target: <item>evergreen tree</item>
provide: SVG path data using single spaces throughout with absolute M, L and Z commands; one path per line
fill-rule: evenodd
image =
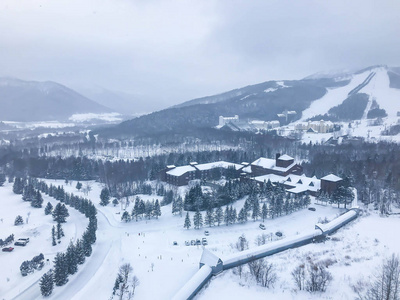
M 237 219 L 237 213 L 236 208 L 232 208 L 232 207 L 231 205 L 230 212 L 230 220 L 231 224 L 235 224 Z
M 178 196 L 176 199 L 176 209 L 180 216 L 181 217 L 182 217 L 183 207 L 184 206 L 183 203 L 183 198 L 182 200 L 181 196 Z
M 105 206 L 107 206 L 109 204 L 110 200 L 110 193 L 108 188 L 104 188 L 101 190 L 100 199 L 100 205 Z
M 76 249 L 73 243 L 71 242 L 70 242 L 65 255 L 66 263 L 68 270 L 68 274 L 72 275 L 76 273 L 78 269 L 78 261 L 76 251 Z
M 13 192 L 16 194 L 22 194 L 24 189 L 24 180 L 18 177 L 16 177 L 14 181 L 13 188 Z
M 24 186 L 22 195 L 22 199 L 25 201 L 33 201 L 35 199 L 36 195 L 35 189 L 34 188 L 32 184 L 27 184 L 29 185 Z
M 156 217 L 157 220 L 160 215 L 161 217 L 161 210 L 160 205 L 158 200 L 158 198 L 155 202 L 153 209 L 153 213 L 152 213 L 154 217 Z
M 194 228 L 197 229 L 198 229 L 203 226 L 203 220 L 201 212 L 197 209 L 194 215 L 193 220 Z
M 53 207 L 51 203 L 49 201 L 46 206 L 44 211 L 46 216 L 47 215 L 48 215 L 52 213 Z
M 217 225 L 220 226 L 221 222 L 222 224 L 223 218 L 223 211 L 221 207 L 217 207 L 215 214 L 215 222 L 217 222 Z
M 79 192 L 82 187 L 82 183 L 81 183 L 78 181 L 76 185 L 76 188 Z
M 6 178 L 5 174 L 1 173 L 0 174 L 0 187 L 3 186 L 6 180 Z
M 242 208 L 239 212 L 238 217 L 238 221 L 243 224 L 244 223 L 247 221 L 247 216 L 246 218 L 247 213 L 246 213 L 244 208 Z
M 125 221 L 126 223 L 131 221 L 131 217 L 127 211 L 124 211 L 121 217 L 121 221 Z
M 191 227 L 191 223 L 189 215 L 189 212 L 187 212 L 184 223 L 184 228 L 189 229 Z
M 32 199 L 31 204 L 31 206 L 36 208 L 40 208 L 42 207 L 43 199 L 41 194 L 39 190 L 36 192 L 36 196 Z
M 260 213 L 260 209 L 259 202 L 258 198 L 255 198 L 253 202 L 253 206 L 252 217 L 254 221 L 259 218 Z
M 40 288 L 42 296 L 47 297 L 51 295 L 53 291 L 54 286 L 54 282 L 53 273 L 51 269 L 50 271 L 46 273 L 41 277 L 40 282 Z
M 209 208 L 206 213 L 205 222 L 210 228 L 214 223 L 214 214 L 212 208 Z
M 56 246 L 57 242 L 56 244 L 56 231 L 54 225 L 52 228 L 52 246 Z
M 57 239 L 60 240 L 62 236 L 63 237 L 65 236 L 63 231 L 61 223 L 58 222 L 57 225 L 56 229 Z
M 66 219 L 69 215 L 68 210 L 65 206 L 64 204 L 58 203 L 54 209 L 52 214 L 53 218 L 53 220 L 57 222 L 58 223 L 65 223 L 66 221 Z
M 267 207 L 265 202 L 262 207 L 262 211 L 261 214 L 263 221 L 264 222 L 268 215 L 268 212 Z
M 65 254 L 60 252 L 59 251 L 56 255 L 54 262 L 54 282 L 56 286 L 60 286 L 65 285 L 68 281 L 68 267 L 66 263 Z
M 230 211 L 228 206 L 227 205 L 224 213 L 224 221 L 226 226 L 228 226 L 230 223 Z
M 18 215 L 17 215 L 16 219 L 15 217 L 14 225 L 20 225 L 24 223 L 22 216 Z
M 76 242 L 75 247 L 75 251 L 77 264 L 83 264 L 85 261 L 86 256 L 85 255 L 84 248 L 82 240 L 78 239 Z
M 83 251 L 86 257 L 89 257 L 92 253 L 92 246 L 90 233 L 86 230 L 83 235 L 82 237 L 82 241 Z

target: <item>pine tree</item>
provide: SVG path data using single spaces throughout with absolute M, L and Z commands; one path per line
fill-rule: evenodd
M 68 274 L 72 275 L 76 273 L 78 269 L 78 262 L 77 258 L 76 249 L 73 243 L 71 242 L 70 242 L 65 255 L 66 263 L 68 270 Z
M 219 207 L 216 209 L 215 216 L 215 222 L 217 222 L 217 225 L 220 226 L 221 222 L 222 224 L 223 218 L 223 211 L 221 207 Z
M 232 205 L 230 210 L 231 214 L 230 221 L 232 224 L 235 224 L 237 219 L 237 213 L 236 208 L 232 208 Z
M 62 238 L 60 237 L 64 237 L 65 236 L 63 231 L 61 223 L 57 223 L 56 232 L 58 241 L 59 240 Z
M 53 273 L 51 269 L 50 271 L 46 273 L 41 277 L 40 282 L 40 288 L 42 296 L 47 297 L 51 295 L 53 291 L 54 285 Z
M 209 208 L 206 213 L 205 222 L 210 228 L 214 223 L 214 214 L 212 208 Z
M 57 242 L 56 244 L 56 231 L 54 225 L 52 228 L 52 246 L 56 246 Z
M 85 256 L 88 257 L 92 254 L 92 246 L 90 234 L 88 230 L 86 230 L 83 235 L 82 237 L 82 241 L 83 249 Z
M 131 221 L 131 217 L 129 213 L 126 211 L 124 211 L 121 217 L 121 221 L 125 221 L 126 223 Z
M 110 200 L 110 194 L 109 189 L 105 188 L 104 187 L 101 191 L 100 198 L 100 205 L 105 206 L 107 206 L 109 204 Z
M 198 208 L 194 215 L 193 220 L 194 228 L 197 229 L 198 229 L 203 226 L 203 218 L 201 213 Z
M 16 219 L 15 217 L 14 225 L 20 225 L 24 223 L 22 216 L 18 215 L 17 215 Z
M 258 198 L 255 198 L 253 204 L 253 206 L 252 217 L 254 221 L 259 218 L 260 212 L 260 207 Z
M 31 201 L 35 199 L 36 193 L 32 184 L 27 184 L 29 185 L 24 186 L 22 195 L 22 199 L 25 201 Z
M 246 222 L 246 216 L 245 218 L 246 213 L 243 207 L 242 209 L 240 209 L 238 216 L 238 221 L 243 224 L 244 223 Z
M 230 211 L 228 206 L 227 205 L 224 213 L 224 221 L 227 227 L 230 223 Z
M 77 264 L 82 264 L 84 263 L 86 258 L 84 250 L 84 248 L 82 240 L 78 239 L 76 242 L 75 247 L 75 252 L 76 256 Z
M 16 177 L 14 181 L 13 188 L 13 192 L 16 194 L 21 194 L 23 193 L 24 185 L 24 180 L 18 177 Z
M 54 282 L 56 286 L 61 286 L 67 283 L 68 281 L 68 268 L 66 263 L 65 254 L 60 252 L 59 251 L 56 255 L 54 262 Z
M 78 181 L 76 185 L 76 188 L 79 192 L 82 187 L 82 183 L 81 183 Z
M 264 222 L 268 215 L 268 212 L 267 207 L 265 202 L 262 207 L 262 211 L 261 214 L 263 221 Z
M 184 206 L 183 203 L 183 198 L 182 200 L 181 196 L 178 196 L 175 202 L 176 202 L 176 209 L 180 216 L 181 217 L 182 217 L 183 207 Z
M 45 215 L 48 215 L 52 213 L 53 207 L 51 203 L 49 201 L 46 206 L 44 212 L 45 210 Z
M 39 190 L 36 193 L 35 197 L 33 198 L 31 202 L 31 206 L 36 208 L 40 208 L 42 207 L 43 199 L 41 194 Z
M 6 180 L 6 178 L 5 174 L 1 173 L 0 174 L 0 187 L 3 186 Z
M 57 222 L 58 223 L 65 223 L 66 221 L 66 219 L 69 215 L 68 210 L 65 206 L 64 204 L 58 203 L 54 209 L 52 214 L 53 218 L 53 220 Z
M 187 212 L 184 223 L 184 228 L 189 229 L 191 227 L 191 223 L 189 215 L 189 212 Z
M 155 202 L 153 209 L 153 214 L 152 212 L 153 216 L 155 216 L 157 220 L 160 215 L 161 217 L 161 210 L 160 205 L 158 200 L 158 198 Z

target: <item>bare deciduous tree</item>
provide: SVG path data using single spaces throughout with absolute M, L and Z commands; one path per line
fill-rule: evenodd
M 384 261 L 376 276 L 376 280 L 372 283 L 372 287 L 367 291 L 366 299 L 371 300 L 395 300 L 400 299 L 400 261 L 398 255 L 392 254 L 391 258 Z

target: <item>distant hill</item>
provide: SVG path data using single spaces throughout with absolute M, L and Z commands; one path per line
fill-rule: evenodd
M 237 89 L 216 95 L 191 100 L 167 109 L 149 114 L 132 120 L 126 121 L 114 127 L 99 131 L 100 135 L 107 136 L 143 136 L 189 132 L 202 128 L 210 128 L 217 125 L 219 116 L 230 116 L 239 115 L 241 120 L 254 119 L 268 121 L 277 119 L 277 114 L 287 110 L 295 110 L 297 114 L 295 120 L 318 120 L 347 121 L 379 117 L 386 117 L 395 118 L 397 113 L 400 109 L 400 75 L 399 68 L 389 68 L 385 66 L 373 66 L 354 72 L 318 73 L 301 80 L 270 81 Z
M 0 121 L 46 121 L 55 120 L 59 121 L 66 120 L 73 114 L 86 113 L 103 113 L 112 112 L 112 110 L 93 101 L 83 96 L 75 91 L 55 82 L 45 81 L 47 82 L 26 81 L 10 78 L 0 78 L 0 106 L 1 104 L 0 117 Z

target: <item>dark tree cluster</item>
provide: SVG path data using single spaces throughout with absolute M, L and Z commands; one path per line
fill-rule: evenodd
M 142 199 L 138 197 L 136 197 L 134 206 L 130 215 L 128 211 L 124 211 L 121 217 L 121 221 L 128 222 L 132 221 L 133 220 L 137 221 L 142 219 L 146 219 L 151 220 L 149 219 L 154 218 L 159 219 L 157 218 L 161 216 L 161 207 L 158 199 L 150 202 L 149 200 L 145 201 Z
M 21 264 L 20 269 L 22 276 L 26 276 L 31 273 L 32 273 L 36 270 L 40 270 L 43 268 L 44 264 L 44 256 L 41 252 L 40 254 L 34 257 L 30 260 L 25 261 Z
M 2 247 L 6 246 L 10 244 L 14 241 L 14 234 L 9 235 L 6 239 L 5 237 L 4 241 L 3 239 L 0 239 L 0 247 Z

